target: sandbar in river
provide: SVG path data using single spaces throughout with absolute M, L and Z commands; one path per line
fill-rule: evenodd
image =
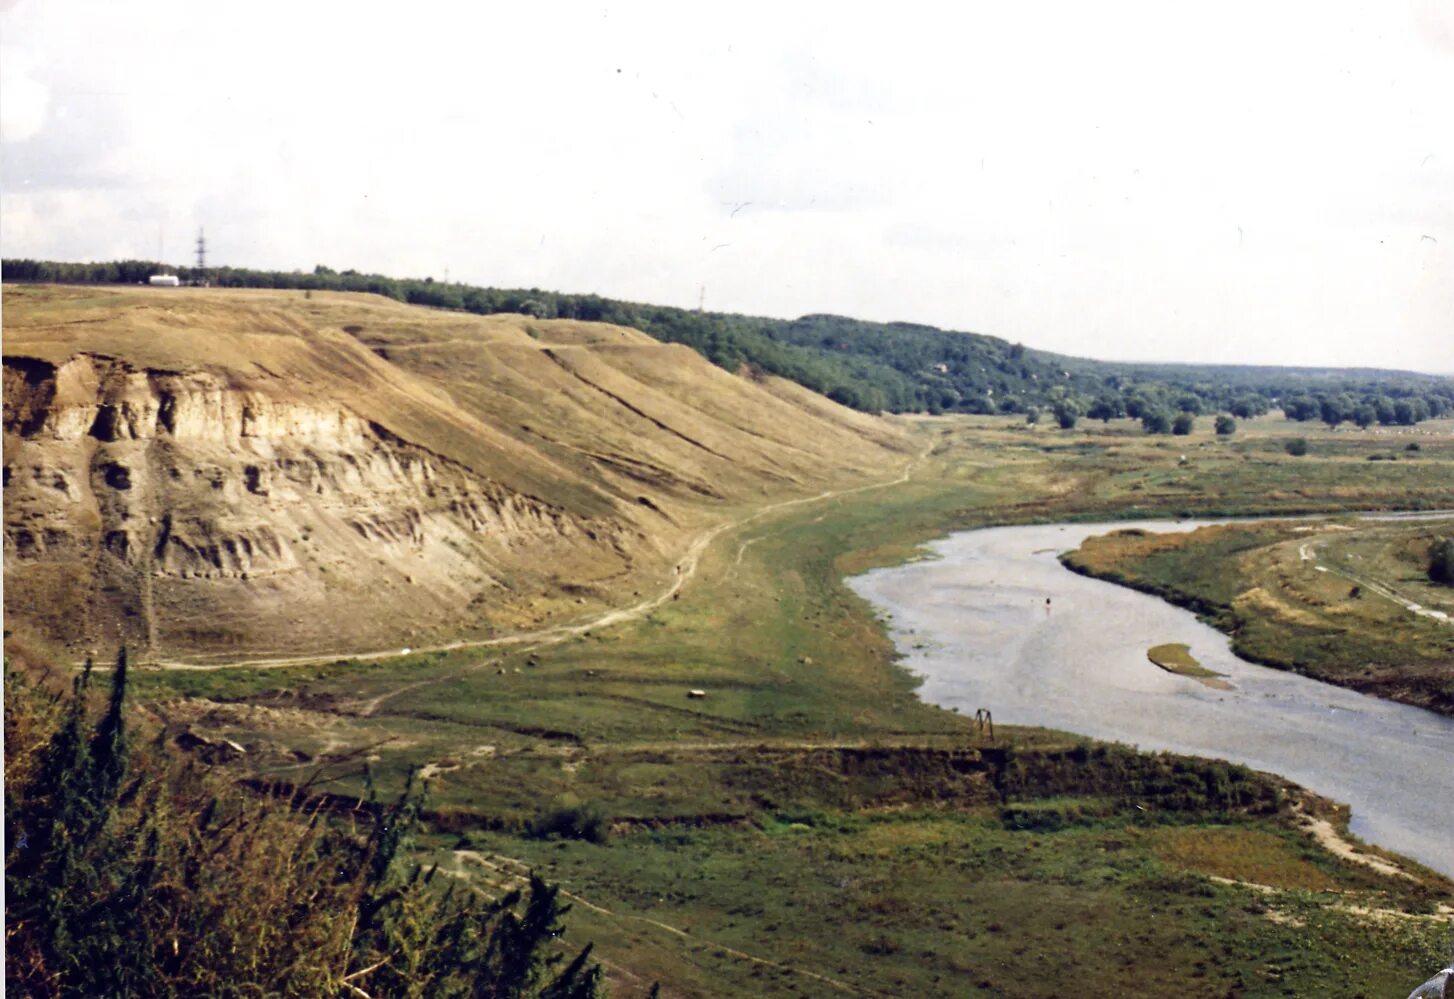
M 1070 572 L 1056 558 L 1088 537 L 1125 527 L 1164 532 L 1191 530 L 1197 523 L 1141 522 L 1039 525 L 965 531 L 929 545 L 936 558 L 866 573 L 847 582 L 888 617 L 890 632 L 909 669 L 924 678 L 918 694 L 931 703 L 965 712 L 988 707 L 998 723 L 1045 726 L 1138 746 L 1224 759 L 1275 773 L 1352 807 L 1352 832 L 1454 877 L 1454 832 L 1447 817 L 1454 802 L 1454 719 L 1246 662 L 1230 652 L 1229 639 L 1188 612 L 1149 595 Z M 1159 669 L 1146 658 L 1150 645 L 1184 642 L 1203 666 L 1226 675 L 1234 690 L 1216 690 Z

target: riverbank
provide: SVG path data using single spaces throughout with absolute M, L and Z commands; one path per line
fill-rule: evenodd
M 1147 595 L 1066 571 L 1056 557 L 1090 537 L 1130 525 L 1104 523 L 998 528 L 959 533 L 929 546 L 936 559 L 868 573 L 849 581 L 854 590 L 881 610 L 908 669 L 922 678 L 921 698 L 962 713 L 988 707 L 999 721 L 1050 727 L 1157 749 L 1226 759 L 1276 773 L 1353 807 L 1352 831 L 1368 840 L 1409 855 L 1454 876 L 1454 843 L 1435 803 L 1454 798 L 1454 722 L 1416 708 L 1389 703 L 1240 660 L 1229 650 L 1226 638 L 1188 612 Z M 1158 669 L 1146 659 L 1149 646 L 1183 642 L 1206 668 L 1225 675 L 1233 690 L 1214 690 Z M 1186 523 L 1136 522 L 1135 527 L 1148 532 L 1187 530 Z
M 1061 559 L 1071 570 L 1150 593 L 1189 609 L 1232 638 L 1234 651 L 1245 659 L 1454 717 L 1454 590 L 1428 580 L 1427 568 L 1433 541 L 1454 532 L 1454 516 L 1439 520 L 1424 518 L 1347 519 L 1220 524 L 1171 534 L 1153 534 L 1132 529 L 1091 538 Z
M 841 582 L 845 573 L 917 557 L 925 540 L 992 522 L 1107 518 L 1131 503 L 1173 514 L 1183 504 L 1226 512 L 1433 501 L 1434 481 L 1411 464 L 1402 479 L 1368 478 L 1345 438 L 1321 465 L 1299 465 L 1255 434 L 1229 447 L 1212 441 L 1185 466 L 1178 454 L 1201 443 L 1149 439 L 1130 426 L 1060 432 L 990 418 L 918 420 L 930 456 L 904 484 L 779 511 L 708 545 L 690 582 L 648 614 L 538 649 L 476 649 L 252 670 L 154 672 L 139 680 L 155 710 L 211 739 L 232 739 L 248 751 L 236 763 L 301 782 L 323 769 L 330 793 L 361 794 L 363 760 L 385 795 L 421 764 L 429 776 L 430 850 L 480 891 L 497 892 L 523 864 L 546 872 L 580 902 L 571 914 L 572 940 L 594 940 L 619 992 L 632 996 L 659 979 L 667 996 L 840 996 L 830 978 L 864 994 L 1041 996 L 1063 985 L 1058 968 L 1079 968 L 1081 994 L 1108 998 L 1195 985 L 1209 994 L 1391 994 L 1443 952 L 1449 928 L 1436 911 L 1448 882 L 1413 865 L 1417 880 L 1386 876 L 1324 850 L 1289 813 L 1163 810 L 1166 794 L 1224 795 L 1237 784 L 1227 764 L 1139 755 L 1061 731 L 1018 726 L 995 704 L 994 741 L 972 718 L 927 704 L 868 605 Z M 1065 771 L 1046 791 L 1002 796 L 996 778 L 1052 765 Z M 601 829 L 606 842 L 569 838 L 569 829 Z M 1306 486 L 1341 483 L 1336 497 Z M 990 748 L 999 762 L 973 761 Z

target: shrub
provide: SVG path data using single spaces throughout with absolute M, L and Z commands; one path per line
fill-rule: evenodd
M 1012 831 L 1026 831 L 1051 832 L 1074 826 L 1088 824 L 1095 817 L 1080 803 L 1038 803 L 1013 803 L 1001 809 L 999 817 L 1003 828 Z
M 1309 446 L 1306 438 L 1298 437 L 1290 440 L 1285 443 L 1284 448 L 1287 454 L 1294 456 L 1303 456 L 1307 454 L 1309 450 Z
M 68 695 L 54 695 L 8 670 L 5 677 L 6 827 L 6 987 L 14 995 L 367 995 L 375 997 L 490 995 L 590 999 L 601 994 L 601 969 L 589 961 L 589 946 L 563 968 L 557 946 L 564 910 L 556 889 L 531 876 L 527 886 L 488 902 L 472 891 L 443 888 L 410 857 L 410 839 L 422 803 L 411 782 L 394 805 L 383 805 L 373 796 L 350 809 L 348 828 L 329 823 L 325 805 L 287 787 L 281 800 L 247 792 L 215 771 L 176 757 L 163 740 L 135 748 L 124 711 L 128 669 L 123 652 L 112 675 L 108 704 L 94 724 L 89 665 Z
M 1445 538 L 1436 541 L 1432 547 L 1429 574 L 1431 580 L 1447 585 L 1454 586 L 1454 539 Z
M 1223 437 L 1232 435 L 1236 429 L 1236 421 L 1232 416 L 1225 414 L 1220 414 L 1215 418 L 1214 425 L 1214 429 L 1216 434 Z
M 1169 433 L 1171 429 L 1171 418 L 1164 410 L 1156 409 L 1149 409 L 1142 412 L 1141 419 L 1144 431 L 1149 434 L 1162 434 Z
M 609 820 L 597 804 L 582 802 L 572 794 L 565 794 L 557 798 L 550 809 L 530 824 L 529 833 L 536 838 L 549 839 L 556 838 L 580 840 L 600 844 L 605 843 L 609 837 Z
M 1195 419 L 1193 414 L 1189 412 L 1180 412 L 1174 419 L 1172 425 L 1172 432 L 1174 435 L 1185 436 L 1190 434 L 1194 428 L 1195 424 Z

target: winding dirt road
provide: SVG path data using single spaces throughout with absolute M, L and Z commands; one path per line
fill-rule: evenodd
M 908 481 L 915 467 L 928 456 L 931 447 L 927 447 L 908 461 L 900 474 L 892 479 L 769 504 L 745 516 L 705 530 L 694 539 L 676 565 L 671 584 L 659 594 L 628 607 L 611 610 L 584 621 L 477 640 L 467 640 L 410 648 L 409 654 L 429 653 L 518 646 L 527 649 L 557 644 L 593 630 L 641 618 L 671 600 L 697 572 L 703 554 L 717 538 L 772 514 L 795 507 L 902 484 Z M 403 654 L 398 646 L 386 649 L 270 658 L 244 659 L 208 664 L 162 659 L 143 662 L 140 666 L 170 670 L 213 671 L 242 668 L 255 669 L 278 668 L 324 664 L 343 659 L 370 661 L 396 657 Z

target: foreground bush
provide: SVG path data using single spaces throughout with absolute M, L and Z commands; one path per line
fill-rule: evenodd
M 342 823 L 299 797 L 281 803 L 250 795 L 195 764 L 173 758 L 161 741 L 133 748 L 125 720 L 126 661 L 123 651 L 112 677 L 109 701 L 94 724 L 89 666 L 69 694 L 55 695 L 7 670 L 5 698 L 6 802 L 6 987 L 15 996 L 200 996 L 519 997 L 523 999 L 587 999 L 601 994 L 601 972 L 584 949 L 568 965 L 556 947 L 563 912 L 556 889 L 532 877 L 528 890 L 492 900 L 408 861 L 407 848 L 419 805 L 412 786 L 391 806 L 365 801 Z

